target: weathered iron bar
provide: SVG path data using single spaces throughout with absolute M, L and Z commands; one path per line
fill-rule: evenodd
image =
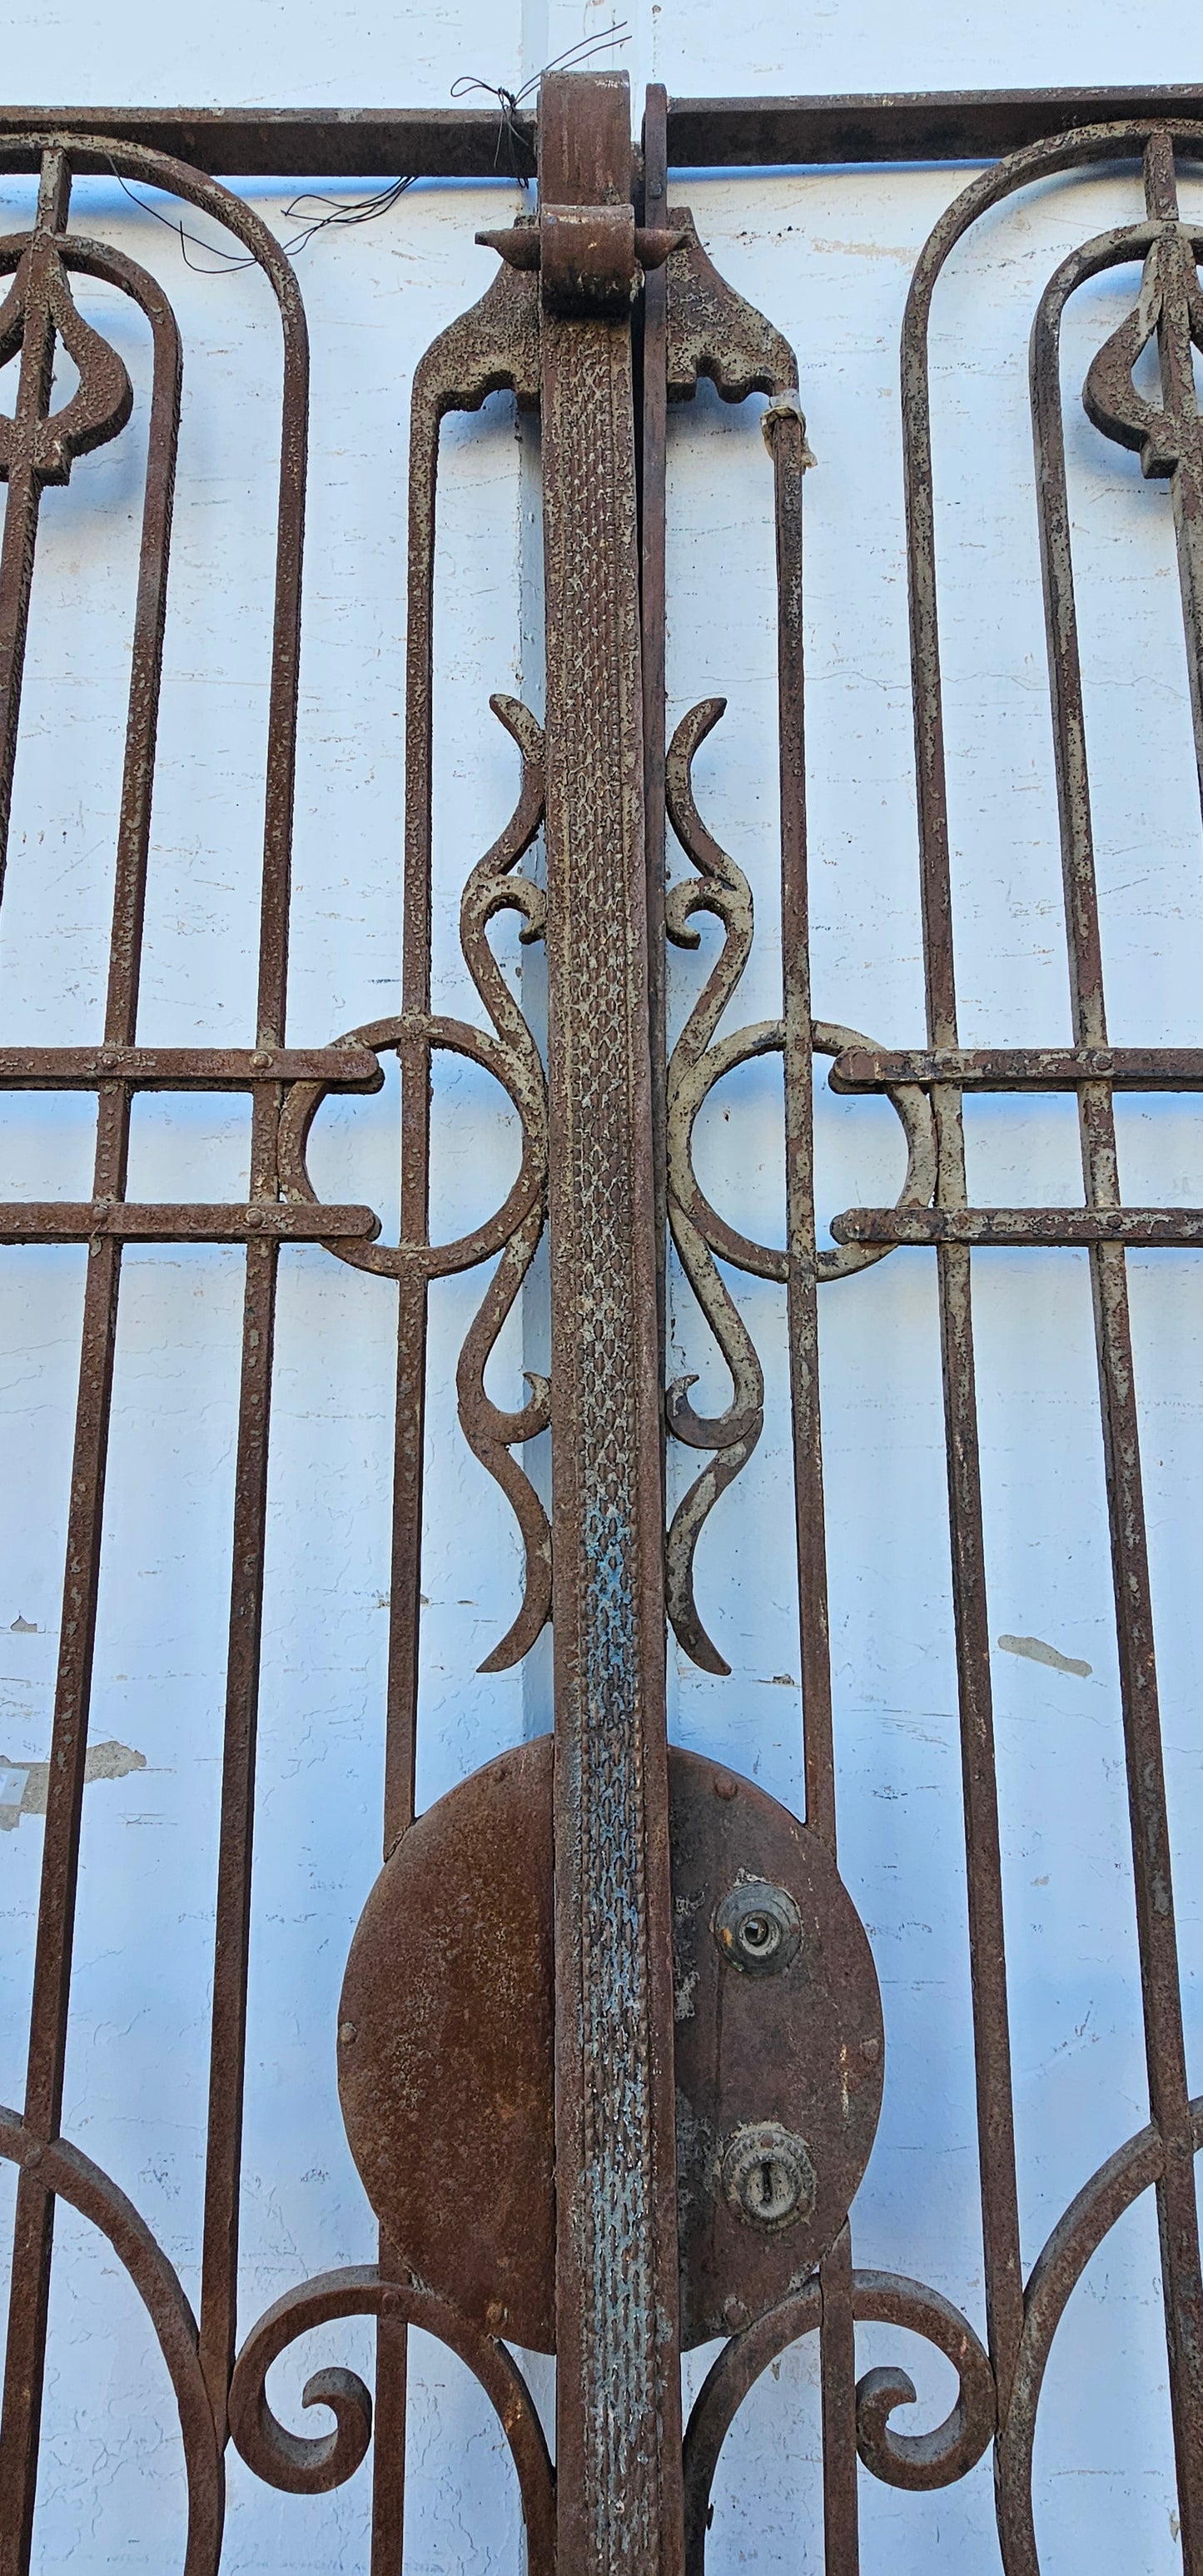
M 25 2119 L 41 2146 L 53 2140 L 62 2118 L 82 1817 L 121 1266 L 121 1237 L 111 1231 L 91 1244 L 86 1273 L 58 1660 L 26 2070 Z M 4 709 L 0 780 L 0 855 L 6 847 L 40 486 L 69 475 L 71 455 L 120 428 L 125 411 L 112 375 L 99 383 L 87 358 L 80 368 L 78 439 L 54 441 L 47 432 L 56 337 L 64 335 L 63 270 L 56 244 L 69 218 L 71 175 L 65 156 L 48 151 L 41 166 L 38 209 L 26 286 L 26 316 L 0 571 L 0 624 Z M 132 1046 L 135 1034 L 179 405 L 179 338 L 152 285 L 130 271 L 129 284 L 151 319 L 154 348 L 152 399 L 115 870 L 104 1032 L 116 1053 Z M 25 2169 L 17 2186 L 0 2437 L 0 2564 L 5 2576 L 26 2576 L 33 2538 L 54 2232 L 54 2198 L 36 2171 Z M 118 1082 L 99 1087 L 93 1172 L 94 1193 L 108 1205 L 123 1199 L 127 1176 L 132 1094 Z
M 995 1093 L 1025 1091 L 1058 1092 L 1075 1090 L 1084 1083 L 1104 1080 L 1115 1090 L 1157 1092 L 1203 1090 L 1203 1048 L 1070 1047 L 972 1050 L 956 1048 L 899 1050 L 849 1048 L 831 1063 L 830 1088 L 841 1093 L 869 1092 L 902 1082 L 931 1087 L 945 1083 L 964 1089 Z
M 1080 1207 L 980 1208 L 962 1206 L 857 1208 L 843 1212 L 831 1222 L 833 1237 L 840 1243 L 980 1246 L 1079 1247 L 1114 1241 L 1136 1247 L 1185 1247 L 1203 1244 L 1203 1208 L 1128 1207 Z
M 174 1203 L 128 1202 L 115 1197 L 80 1201 L 10 1201 L 0 1203 L 0 1242 L 25 1245 L 42 1241 L 68 1242 L 101 1239 L 148 1242 L 205 1241 L 236 1243 L 262 1238 L 299 1241 L 325 1241 L 349 1237 L 371 1240 L 380 1224 L 374 1210 L 362 1205 L 286 1204 L 268 1198 L 242 1203 Z
M 1023 2287 L 981 1468 L 969 1250 L 958 1224 L 966 1215 L 967 1188 L 961 1094 L 943 1086 L 933 1101 L 938 1157 L 935 1228 L 924 1240 L 936 1241 L 951 1565 L 961 1751 L 979 2171 L 989 2350 L 1000 2418 L 1005 2419 L 1018 2360 L 1023 2325 Z M 901 364 L 910 636 L 927 1032 L 931 1049 L 955 1049 L 959 1044 L 936 566 L 936 540 L 927 337 L 933 287 L 964 195 L 932 233 L 915 270 L 904 315 Z
M 236 2341 L 257 1734 L 266 1542 L 268 1454 L 279 1244 L 289 1233 L 279 1201 L 279 1123 L 285 1095 L 279 1076 L 285 1032 L 309 403 L 308 332 L 298 288 L 286 259 L 269 237 L 260 254 L 277 298 L 284 358 L 276 513 L 271 666 L 263 820 L 254 1055 L 276 1065 L 277 1081 L 253 1089 L 250 1189 L 260 1241 L 248 1240 L 244 1288 L 217 1876 L 199 2331 L 199 2349 L 220 2442 L 226 2440 L 228 2392 Z
M 1161 394 L 1160 413 L 1154 420 L 1141 408 L 1146 436 L 1141 445 L 1143 471 L 1169 477 L 1175 528 L 1198 778 L 1203 798 L 1203 433 L 1195 381 L 1195 346 L 1201 335 L 1198 268 L 1199 238 L 1189 232 L 1181 217 L 1173 140 L 1167 130 L 1151 135 L 1145 154 L 1146 206 L 1151 222 L 1165 228 L 1155 256 L 1159 300 L 1156 332 Z
M 1082 1084 L 1078 1096 L 1082 1173 L 1095 1232 L 1090 1259 L 1150 2109 L 1163 2146 L 1163 2166 L 1155 2184 L 1184 2576 L 1203 2570 L 1203 2287 L 1140 1436 L 1124 1245 L 1144 1241 L 1192 1239 L 1162 1231 L 1141 1234 L 1141 1215 L 1177 1218 L 1179 1228 L 1198 1212 L 1122 1210 L 1112 1087 L 1104 1080 Z M 1090 251 L 1063 265 L 1044 294 L 1030 343 L 1030 387 L 1053 721 L 1070 995 L 1077 1045 L 1092 1051 L 1107 1049 L 1102 943 L 1067 481 L 1059 345 L 1064 302 L 1095 263 Z M 1143 156 L 1147 215 L 1165 230 L 1147 260 L 1136 324 L 1096 360 L 1087 379 L 1086 410 L 1105 435 L 1140 436 L 1128 416 L 1136 349 L 1144 335 L 1147 292 L 1160 348 L 1163 409 L 1152 424 L 1164 445 L 1143 455 L 1146 468 L 1171 469 L 1197 750 L 1203 756 L 1203 677 L 1197 591 L 1199 499 L 1197 398 L 1191 371 L 1191 332 L 1198 332 L 1194 252 L 1179 227 L 1172 138 L 1164 131 L 1149 136 Z
M 11 435 L 5 446 L 4 472 L 7 489 L 0 560 L 0 881 L 6 861 L 32 574 L 42 491 L 50 476 L 47 422 L 50 409 L 56 328 L 51 299 L 59 270 L 57 244 L 67 225 L 72 176 L 69 162 L 61 150 L 38 153 L 39 189 L 33 236 L 23 266 L 23 305 L 19 379 Z
M 668 278 L 664 266 L 644 274 L 640 328 L 636 337 L 637 386 L 642 432 L 638 457 L 644 793 L 649 1009 L 657 1283 L 657 1323 L 663 1379 L 667 1344 L 667 1157 L 666 1153 L 667 973 L 665 910 L 666 780 L 666 531 Z M 642 220 L 645 225 L 664 224 L 667 210 L 667 91 L 656 83 L 647 92 L 643 132 Z
M 787 1295 L 806 1824 L 836 1857 L 836 1792 L 822 1439 L 813 1129 L 813 1060 L 806 793 L 803 580 L 803 482 L 811 460 L 801 408 L 786 401 L 771 404 L 763 419 L 773 465 L 778 617 L 778 691 Z M 858 2576 L 859 2541 L 855 2339 L 851 2298 L 851 2234 L 847 2223 L 819 2266 L 821 2302 L 820 2357 L 823 2440 L 823 2527 L 825 2576 Z
M 1157 87 L 668 99 L 666 160 L 677 169 L 994 159 L 1043 138 L 1095 122 L 1203 118 L 1203 87 L 1184 84 Z M 522 111 L 505 120 L 497 110 L 476 108 L 306 109 L 267 110 L 20 105 L 0 109 L 0 127 L 10 139 L 62 129 L 98 139 L 95 154 L 76 152 L 73 163 L 80 172 L 109 170 L 102 138 L 112 137 L 160 151 L 227 179 L 329 177 L 510 178 L 535 172 L 535 118 Z M 37 169 L 41 154 L 33 145 L 24 163 L 9 144 L 9 165 Z
M 331 1090 L 379 1089 L 384 1075 L 377 1059 L 368 1048 L 346 1043 L 314 1048 L 190 1048 L 107 1045 L 87 1047 L 0 1047 L 0 1088 L 22 1091 L 89 1090 L 116 1079 L 138 1091 L 247 1091 L 299 1081 L 318 1081 Z
M 542 232 L 541 390 L 545 591 L 553 1509 L 554 1519 L 557 2476 L 559 2527 L 581 2576 L 681 2576 L 682 2523 L 663 1568 L 663 1516 L 648 991 L 641 666 L 630 291 L 622 265 L 632 254 L 626 76 L 549 76 L 541 86 L 539 183 Z

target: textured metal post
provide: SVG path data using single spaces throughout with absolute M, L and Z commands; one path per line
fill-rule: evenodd
M 580 2576 L 675 2576 L 682 2550 L 659 1410 L 643 815 L 639 603 L 630 314 L 581 318 L 550 311 L 545 271 L 542 376 L 547 673 L 547 805 L 556 1685 L 555 1771 L 558 2478 L 560 2566 Z M 540 105 L 542 206 L 629 205 L 630 131 L 624 78 L 548 79 Z

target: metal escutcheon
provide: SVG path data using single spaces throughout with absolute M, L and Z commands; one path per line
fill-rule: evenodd
M 348 2139 L 385 2236 L 415 2274 L 487 2330 L 534 2350 L 555 2349 L 555 2238 L 551 1738 L 500 1756 L 430 1809 L 401 1838 L 369 1896 L 349 1956 L 339 2015 L 339 2086 Z M 884 2066 L 880 1997 L 866 1934 L 825 1846 L 773 1798 L 699 1756 L 669 1749 L 677 2173 L 682 2344 L 690 2347 L 759 2317 L 813 2269 L 838 2233 L 867 2163 L 878 2119 Z

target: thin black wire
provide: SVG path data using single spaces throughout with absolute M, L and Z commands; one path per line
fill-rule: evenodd
M 503 142 L 509 140 L 512 173 L 526 189 L 531 174 L 518 171 L 514 155 L 519 148 L 530 156 L 529 140 L 516 125 L 517 112 L 523 101 L 535 92 L 546 72 L 572 67 L 578 69 L 600 51 L 631 43 L 626 19 L 595 36 L 583 38 L 541 67 L 516 92 L 475 75 L 460 75 L 449 91 L 452 99 L 480 90 L 498 101 L 500 116 L 495 160 L 499 160 Z M 319 234 L 330 228 L 359 226 L 389 211 L 415 182 L 416 173 L 400 177 L 381 190 L 344 206 L 328 196 L 302 192 L 284 209 L 284 222 L 292 220 L 302 206 L 318 206 L 329 210 L 300 225 L 296 233 L 280 245 L 286 257 L 293 258 Z M 185 264 L 197 274 L 216 276 L 259 264 L 254 256 L 227 251 L 219 242 L 205 240 L 189 232 L 181 219 L 166 215 L 159 207 L 137 193 L 109 159 L 109 167 L 119 186 L 134 204 L 177 235 Z M 219 261 L 218 267 L 206 267 L 189 256 L 189 245 Z
M 358 225 L 388 211 L 414 183 L 414 174 L 399 178 L 380 191 L 344 206 L 331 198 L 303 192 L 284 209 L 284 221 L 292 219 L 303 205 L 319 205 L 331 210 L 301 225 L 295 234 L 280 245 L 286 257 L 293 257 L 321 232 L 331 227 Z M 181 220 L 164 214 L 154 203 L 138 194 L 110 160 L 109 166 L 121 189 L 141 211 L 150 215 L 178 237 L 185 264 L 199 274 L 213 276 L 260 264 L 253 256 L 226 251 L 222 245 L 190 233 Z M 208 268 L 189 256 L 188 244 L 211 255 L 222 265 Z
M 525 189 L 532 174 L 517 170 L 516 154 L 519 148 L 529 156 L 531 152 L 530 138 L 519 130 L 516 122 L 518 107 L 536 90 L 546 73 L 559 69 L 580 68 L 602 50 L 631 43 L 627 20 L 617 21 L 603 33 L 581 39 L 541 67 L 516 91 L 474 75 L 460 75 L 451 87 L 450 96 L 456 98 L 480 91 L 497 100 L 500 112 L 495 164 L 499 161 L 503 140 L 510 143 L 511 172 Z

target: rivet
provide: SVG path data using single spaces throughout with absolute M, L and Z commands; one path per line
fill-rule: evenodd
M 485 2323 L 487 2331 L 493 2335 L 499 2334 L 506 2322 L 508 2312 L 504 2303 L 495 2299 L 488 2302 L 485 2311 Z
M 251 1064 L 257 1068 L 263 1068 L 269 1065 L 271 1060 L 269 1054 L 261 1049 L 254 1049 L 251 1055 Z
M 723 2303 L 722 2315 L 729 2329 L 733 2332 L 739 2332 L 750 2323 L 750 2312 L 746 2303 L 736 2296 L 729 2296 Z
M 338 2036 L 340 2044 L 347 2045 L 354 2042 L 357 2036 L 357 2027 L 352 2021 L 344 2021 L 339 2026 Z
M 737 1795 L 738 1783 L 727 1773 L 715 1773 L 713 1781 L 713 1786 L 715 1795 L 725 1801 L 731 1800 Z

